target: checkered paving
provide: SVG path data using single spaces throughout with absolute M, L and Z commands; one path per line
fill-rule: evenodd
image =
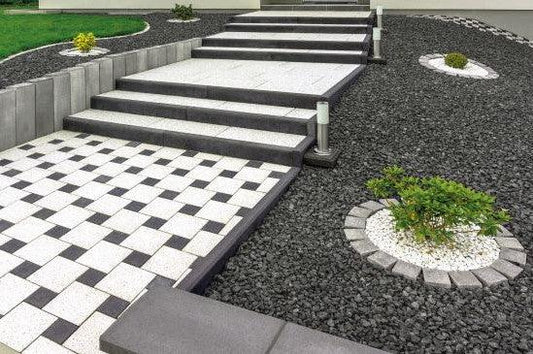
M 208 256 L 217 245 L 269 192 L 291 168 L 283 166 L 78 133 L 62 131 L 1 153 L 0 160 L 0 343 L 23 353 L 98 353 L 98 338 L 129 305 L 154 284 L 166 284 L 174 286 L 194 271 L 199 260 Z
M 509 40 L 514 41 L 520 44 L 524 44 L 529 46 L 529 47 L 533 48 L 533 40 L 529 40 L 526 38 L 515 34 L 506 30 L 487 24 L 484 22 L 474 19 L 467 18 L 454 16 L 438 15 L 429 15 L 426 14 L 422 15 L 412 15 L 409 17 L 422 18 L 426 18 L 440 20 L 446 22 L 452 22 L 464 26 L 468 28 L 473 28 L 478 30 L 482 32 L 488 32 L 492 34 L 498 36 L 503 36 Z

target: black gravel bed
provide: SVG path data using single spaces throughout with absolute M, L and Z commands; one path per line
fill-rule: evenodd
M 533 67 L 533 50 L 524 45 L 459 25 L 428 19 L 418 19 L 401 16 L 387 16 L 384 44 L 389 65 L 371 65 L 356 84 L 345 93 L 332 115 L 331 140 L 342 153 L 335 170 L 305 167 L 279 204 L 215 279 L 205 293 L 209 297 L 393 352 L 431 352 L 504 353 L 533 352 Z M 342 231 L 345 216 L 354 205 L 373 198 L 364 186 L 366 180 L 379 175 L 382 167 L 398 163 L 409 172 L 421 175 L 440 175 L 495 194 L 500 206 L 509 209 L 513 219 L 508 227 L 528 250 L 528 264 L 517 280 L 491 288 L 473 291 L 437 289 L 391 275 L 372 266 L 352 250 Z M 495 69 L 501 76 L 495 80 L 477 80 L 452 77 L 432 71 L 417 64 L 420 55 L 461 51 L 470 57 Z
M 190 23 L 167 23 L 168 19 L 172 18 L 172 14 L 159 13 L 140 16 L 151 25 L 150 31 L 134 36 L 96 41 L 99 47 L 110 49 L 110 54 L 123 52 L 146 47 L 154 46 L 186 39 L 206 36 L 223 31 L 223 26 L 233 14 L 225 13 L 203 13 L 199 14 L 201 21 Z M 71 43 L 42 49 L 16 57 L 0 65 L 0 89 L 13 84 L 23 82 L 29 79 L 41 77 L 46 74 L 58 71 L 64 68 L 72 67 L 80 63 L 90 61 L 98 57 L 66 57 L 59 54 L 61 50 L 72 47 Z

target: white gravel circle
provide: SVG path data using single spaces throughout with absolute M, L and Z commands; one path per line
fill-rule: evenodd
M 170 19 L 166 21 L 168 22 L 171 23 L 190 23 L 200 21 L 200 18 L 195 18 L 190 20 Z
M 64 50 L 59 52 L 60 55 L 73 57 L 76 56 L 82 57 L 95 56 L 101 55 L 105 54 L 109 52 L 109 49 L 102 48 L 98 47 L 95 47 L 88 52 L 82 52 L 75 48 L 72 48 Z
M 456 230 L 456 241 L 454 246 L 440 245 L 419 244 L 406 232 L 395 232 L 392 215 L 389 209 L 382 209 L 366 219 L 366 234 L 370 241 L 383 251 L 399 259 L 422 267 L 450 271 L 462 271 L 482 268 L 490 266 L 499 256 L 500 248 L 497 243 L 492 237 L 478 236 L 476 232 L 465 228 Z
M 485 77 L 489 75 L 489 72 L 480 66 L 474 64 L 469 60 L 467 64 L 464 69 L 459 69 L 448 66 L 445 62 L 445 58 L 441 57 L 441 58 L 430 59 L 428 63 L 438 69 L 448 72 L 458 74 L 464 74 L 472 76 Z
M 453 68 L 445 64 L 445 54 L 430 54 L 419 57 L 419 64 L 437 72 L 453 76 L 476 79 L 495 79 L 499 77 L 498 73 L 488 66 L 468 58 L 468 62 L 464 69 Z

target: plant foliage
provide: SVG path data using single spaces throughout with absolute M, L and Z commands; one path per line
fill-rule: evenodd
M 85 52 L 84 53 L 88 52 L 96 46 L 96 39 L 93 33 L 89 32 L 90 33 L 78 33 L 75 37 L 73 41 L 74 46 L 81 52 Z
M 172 12 L 178 19 L 185 21 L 191 20 L 195 18 L 195 14 L 192 8 L 192 3 L 188 6 L 176 4 Z
M 464 54 L 456 52 L 448 53 L 445 57 L 445 64 L 450 67 L 460 69 L 464 69 L 468 63 L 468 59 Z
M 421 242 L 429 241 L 440 244 L 453 242 L 454 234 L 453 229 L 460 226 L 475 226 L 479 228 L 478 235 L 496 235 L 500 224 L 507 222 L 511 219 L 505 210 L 495 210 L 494 206 L 495 198 L 485 193 L 474 190 L 454 181 L 446 180 L 440 177 L 421 178 L 406 175 L 405 171 L 397 165 L 383 169 L 384 177 L 368 180 L 367 187 L 379 198 L 386 198 L 397 197 L 399 203 L 390 207 L 397 231 L 411 231 L 416 241 Z

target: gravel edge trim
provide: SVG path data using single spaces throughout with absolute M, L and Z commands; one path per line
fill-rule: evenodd
M 492 79 L 496 79 L 500 76 L 498 73 L 488 66 L 471 59 L 468 59 L 469 63 L 480 67 L 486 70 L 488 74 L 484 76 L 472 74 L 465 74 L 448 71 L 440 69 L 430 63 L 432 59 L 444 58 L 446 56 L 443 54 L 430 54 L 428 55 L 424 55 L 419 58 L 419 63 L 423 66 L 434 71 L 452 76 L 456 76 L 465 78 L 478 79 L 485 79 L 487 80 Z
M 471 289 L 476 289 L 493 286 L 516 278 L 523 270 L 527 256 L 524 252 L 524 248 L 511 232 L 502 226 L 495 239 L 501 249 L 498 259 L 487 267 L 465 271 L 447 271 L 421 267 L 399 259 L 383 251 L 370 240 L 365 232 L 367 219 L 377 212 L 399 202 L 395 199 L 382 199 L 378 201 L 368 201 L 354 207 L 345 218 L 344 233 L 351 246 L 361 257 L 365 258 L 376 267 L 411 280 L 416 281 L 421 273 L 424 285 L 452 289 L 452 284 L 458 288 Z

